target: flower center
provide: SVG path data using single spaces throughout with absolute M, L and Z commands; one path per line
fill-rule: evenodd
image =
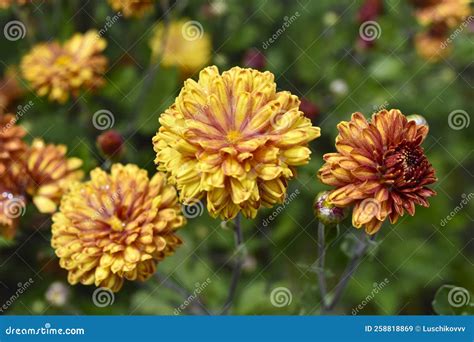
M 117 216 L 113 216 L 109 218 L 108 222 L 112 230 L 119 232 L 123 231 L 125 228 L 126 224 L 120 220 Z
M 235 130 L 232 130 L 227 133 L 226 138 L 229 143 L 235 143 L 239 141 L 242 137 L 241 133 L 240 132 Z
M 385 155 L 384 162 L 386 169 L 385 178 L 391 183 L 395 182 L 396 185 L 404 185 L 412 183 L 416 183 L 420 181 L 431 166 L 424 154 L 423 149 L 419 146 L 414 146 L 411 144 L 404 142 L 394 148 L 387 151 Z
M 71 60 L 72 60 L 71 56 L 67 55 L 63 54 L 65 55 L 62 55 L 58 56 L 54 62 L 55 66 L 62 66 L 70 64 Z

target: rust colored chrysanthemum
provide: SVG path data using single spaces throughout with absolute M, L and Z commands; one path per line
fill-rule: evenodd
M 31 2 L 33 0 L 0 0 L 0 9 L 6 9 L 13 5 L 23 5 L 27 3 L 27 2 Z
M 24 129 L 16 124 L 16 119 L 12 114 L 4 115 L 0 114 L 0 236 L 10 239 L 14 236 L 19 217 L 24 209 L 25 205 L 25 201 L 22 195 L 23 191 L 22 185 L 24 174 L 23 169 L 25 152 L 27 147 L 23 139 L 26 133 Z
M 41 140 L 35 139 L 32 144 L 27 153 L 26 160 L 26 165 L 27 183 L 26 190 L 32 197 L 34 203 L 40 212 L 45 213 L 51 213 L 55 212 L 61 197 L 71 182 L 79 180 L 83 177 L 83 172 L 79 169 L 82 165 L 82 160 L 78 158 L 66 158 L 67 148 L 63 145 L 46 144 Z
M 193 203 L 206 195 L 207 207 L 212 216 L 231 220 L 240 210 L 247 217 L 254 217 L 261 205 L 269 207 L 284 200 L 288 180 L 295 177 L 296 166 L 307 164 L 311 152 L 307 145 L 312 140 L 320 136 L 320 129 L 312 126 L 311 122 L 299 109 L 300 102 L 297 97 L 285 91 L 277 92 L 273 74 L 235 67 L 221 74 L 216 67 L 208 67 L 200 72 L 198 82 L 188 79 L 173 105 L 160 116 L 161 127 L 153 140 L 158 169 L 167 172 L 170 180 L 180 190 L 180 200 L 186 203 Z
M 14 189 L 19 188 L 19 185 L 24 155 L 27 148 L 27 146 L 23 139 L 26 134 L 26 132 L 21 126 L 17 125 L 17 121 L 15 116 L 11 114 L 4 115 L 0 114 L 0 186 L 6 189 Z
M 434 170 L 426 157 L 421 144 L 424 140 L 428 132 L 428 127 L 424 125 L 417 125 L 415 121 L 408 121 L 400 111 L 393 109 L 389 111 L 383 110 L 373 115 L 371 121 L 367 121 L 361 113 L 354 113 L 350 122 L 341 122 L 338 126 L 339 134 L 336 139 L 336 145 L 337 153 L 324 154 L 325 163 L 319 171 L 318 176 L 323 183 L 337 187 L 329 195 L 329 202 L 337 206 L 344 207 L 354 205 L 352 220 L 354 226 L 358 228 L 365 226 L 367 234 L 375 234 L 388 216 L 393 224 L 406 212 L 413 216 L 415 212 L 415 204 L 428 207 L 427 197 L 433 196 L 435 192 L 426 186 L 436 181 Z
M 19 84 L 17 80 L 17 71 L 15 68 L 9 67 L 5 73 L 4 77 L 0 81 L 0 113 L 6 113 L 13 102 L 18 99 L 23 95 L 23 91 Z
M 107 59 L 102 53 L 106 46 L 106 41 L 98 36 L 96 31 L 91 30 L 84 34 L 77 33 L 62 45 L 57 42 L 43 43 L 35 46 L 28 54 L 23 57 L 21 64 L 21 70 L 25 79 L 29 81 L 36 90 L 39 96 L 44 96 L 49 94 L 49 99 L 53 101 L 64 102 L 72 95 L 76 96 L 81 89 L 94 89 L 102 85 L 104 81 L 102 76 L 105 71 L 107 63 Z
M 60 259 L 60 266 L 69 271 L 68 280 L 73 285 L 79 283 L 106 287 L 116 292 L 122 287 L 124 279 L 145 281 L 155 272 L 157 262 L 172 254 L 182 241 L 175 233 L 186 221 L 181 214 L 175 189 L 166 183 L 164 174 L 158 173 L 149 179 L 147 172 L 134 165 L 113 164 L 110 174 L 98 168 L 92 171 L 90 181 L 83 183 L 74 183 L 61 202 L 60 211 L 53 216 L 52 245 Z
M 125 17 L 142 17 L 145 13 L 150 12 L 153 8 L 156 1 L 152 0 L 108 0 L 109 4 L 115 11 L 119 11 L 123 13 Z

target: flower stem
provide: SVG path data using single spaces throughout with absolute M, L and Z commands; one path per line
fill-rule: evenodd
M 325 310 L 327 303 L 326 304 L 327 290 L 327 285 L 325 273 L 325 227 L 323 223 L 319 221 L 318 226 L 318 272 L 317 270 L 319 288 L 321 297 L 322 305 L 323 310 Z
M 337 285 L 334 291 L 334 295 L 332 300 L 329 305 L 328 304 L 323 313 L 327 313 L 332 311 L 341 299 L 345 289 L 347 286 L 350 280 L 361 263 L 369 245 L 369 241 L 373 241 L 376 235 L 372 235 L 369 240 L 364 234 L 363 239 L 358 239 L 358 243 L 354 254 L 351 258 L 345 270 L 341 276 Z
M 243 263 L 242 248 L 244 244 L 243 240 L 243 234 L 241 226 L 241 218 L 240 213 L 236 217 L 234 222 L 235 224 L 234 228 L 235 250 L 236 259 L 233 268 L 232 277 L 231 282 L 226 301 L 221 311 L 221 315 L 226 315 L 231 307 L 234 300 L 239 279 L 240 279 L 241 271 Z

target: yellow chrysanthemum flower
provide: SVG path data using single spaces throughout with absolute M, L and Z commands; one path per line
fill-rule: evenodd
M 104 81 L 102 76 L 105 72 L 107 64 L 107 59 L 102 53 L 106 46 L 106 41 L 98 36 L 97 31 L 91 30 L 84 34 L 77 33 L 62 45 L 57 42 L 47 43 L 42 43 L 34 47 L 28 54 L 23 57 L 21 64 L 21 70 L 24 78 L 29 81 L 36 90 L 39 96 L 44 96 L 48 94 L 50 100 L 65 103 L 71 94 L 76 96 L 80 89 L 94 89 L 104 84 Z
M 203 69 L 200 73 L 198 82 L 191 79 L 186 80 L 184 86 L 174 104 L 163 113 L 160 118 L 161 127 L 153 140 L 154 148 L 157 153 L 156 162 L 159 170 L 168 172 L 170 181 L 175 184 L 180 192 L 180 200 L 186 203 L 192 203 L 206 195 L 208 210 L 213 217 L 220 216 L 225 219 L 232 219 L 241 210 L 246 217 L 254 218 L 261 205 L 269 207 L 284 200 L 287 187 L 287 181 L 295 176 L 295 166 L 307 164 L 311 151 L 306 145 L 312 140 L 320 136 L 320 129 L 312 126 L 311 122 L 299 109 L 299 98 L 286 91 L 277 92 L 273 73 L 235 67 L 221 74 L 215 66 Z
M 123 13 L 125 17 L 142 17 L 146 13 L 152 10 L 156 1 L 152 0 L 108 0 L 109 4 L 115 11 L 119 11 Z
M 196 72 L 206 65 L 210 60 L 212 46 L 210 36 L 204 32 L 202 25 L 196 21 L 179 20 L 171 22 L 166 29 L 162 23 L 159 23 L 154 30 L 153 38 L 149 41 L 152 52 L 152 59 L 157 60 L 160 56 L 162 65 L 166 67 L 175 66 L 179 68 L 185 75 L 190 75 Z
M 83 173 L 80 169 L 82 165 L 82 160 L 78 158 L 66 158 L 67 147 L 63 145 L 59 145 L 45 144 L 41 139 L 35 139 L 27 153 L 26 162 L 27 183 L 26 190 L 33 198 L 34 203 L 40 212 L 45 213 L 51 213 L 55 212 L 61 197 L 71 182 L 79 180 L 83 177 Z
M 471 14 L 470 0 L 439 0 L 437 1 L 426 1 L 418 6 L 416 13 L 417 18 L 422 25 L 429 25 L 442 23 L 451 28 L 458 26 L 461 22 Z
M 146 171 L 132 165 L 113 164 L 110 174 L 98 168 L 92 171 L 90 181 L 83 183 L 74 183 L 61 202 L 60 211 L 53 216 L 52 245 L 60 259 L 60 266 L 69 271 L 68 280 L 73 285 L 79 283 L 106 287 L 116 292 L 122 287 L 124 279 L 145 281 L 155 272 L 157 262 L 172 254 L 181 242 L 180 238 L 175 234 L 176 230 L 184 224 L 185 220 L 181 213 L 174 187 L 167 185 L 163 174 L 158 173 L 149 179 Z
M 433 62 L 436 62 L 446 57 L 450 54 L 452 50 L 452 46 L 446 43 L 446 38 L 442 35 L 437 35 L 432 33 L 431 31 L 418 33 L 415 37 L 415 48 L 419 56 L 420 56 L 426 60 Z

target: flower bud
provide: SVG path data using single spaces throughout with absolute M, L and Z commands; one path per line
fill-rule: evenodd
M 334 225 L 339 223 L 346 217 L 348 213 L 348 209 L 346 208 L 337 207 L 329 203 L 328 199 L 329 191 L 324 191 L 317 194 L 313 205 L 313 209 L 315 214 L 319 221 L 325 225 Z
M 265 68 L 266 63 L 266 59 L 264 54 L 257 49 L 256 48 L 252 48 L 252 49 L 247 50 L 243 58 L 243 65 L 246 67 L 262 70 Z
M 320 111 L 319 107 L 317 105 L 305 98 L 301 98 L 301 102 L 299 108 L 306 116 L 312 119 L 319 115 Z
M 114 160 L 118 160 L 123 155 L 124 149 L 124 140 L 121 134 L 114 130 L 108 130 L 97 137 L 96 143 L 101 153 L 106 157 Z
M 413 115 L 409 115 L 406 117 L 408 121 L 416 121 L 414 122 L 418 125 L 423 125 L 428 127 L 429 126 L 427 120 L 422 116 L 418 114 L 411 114 Z

